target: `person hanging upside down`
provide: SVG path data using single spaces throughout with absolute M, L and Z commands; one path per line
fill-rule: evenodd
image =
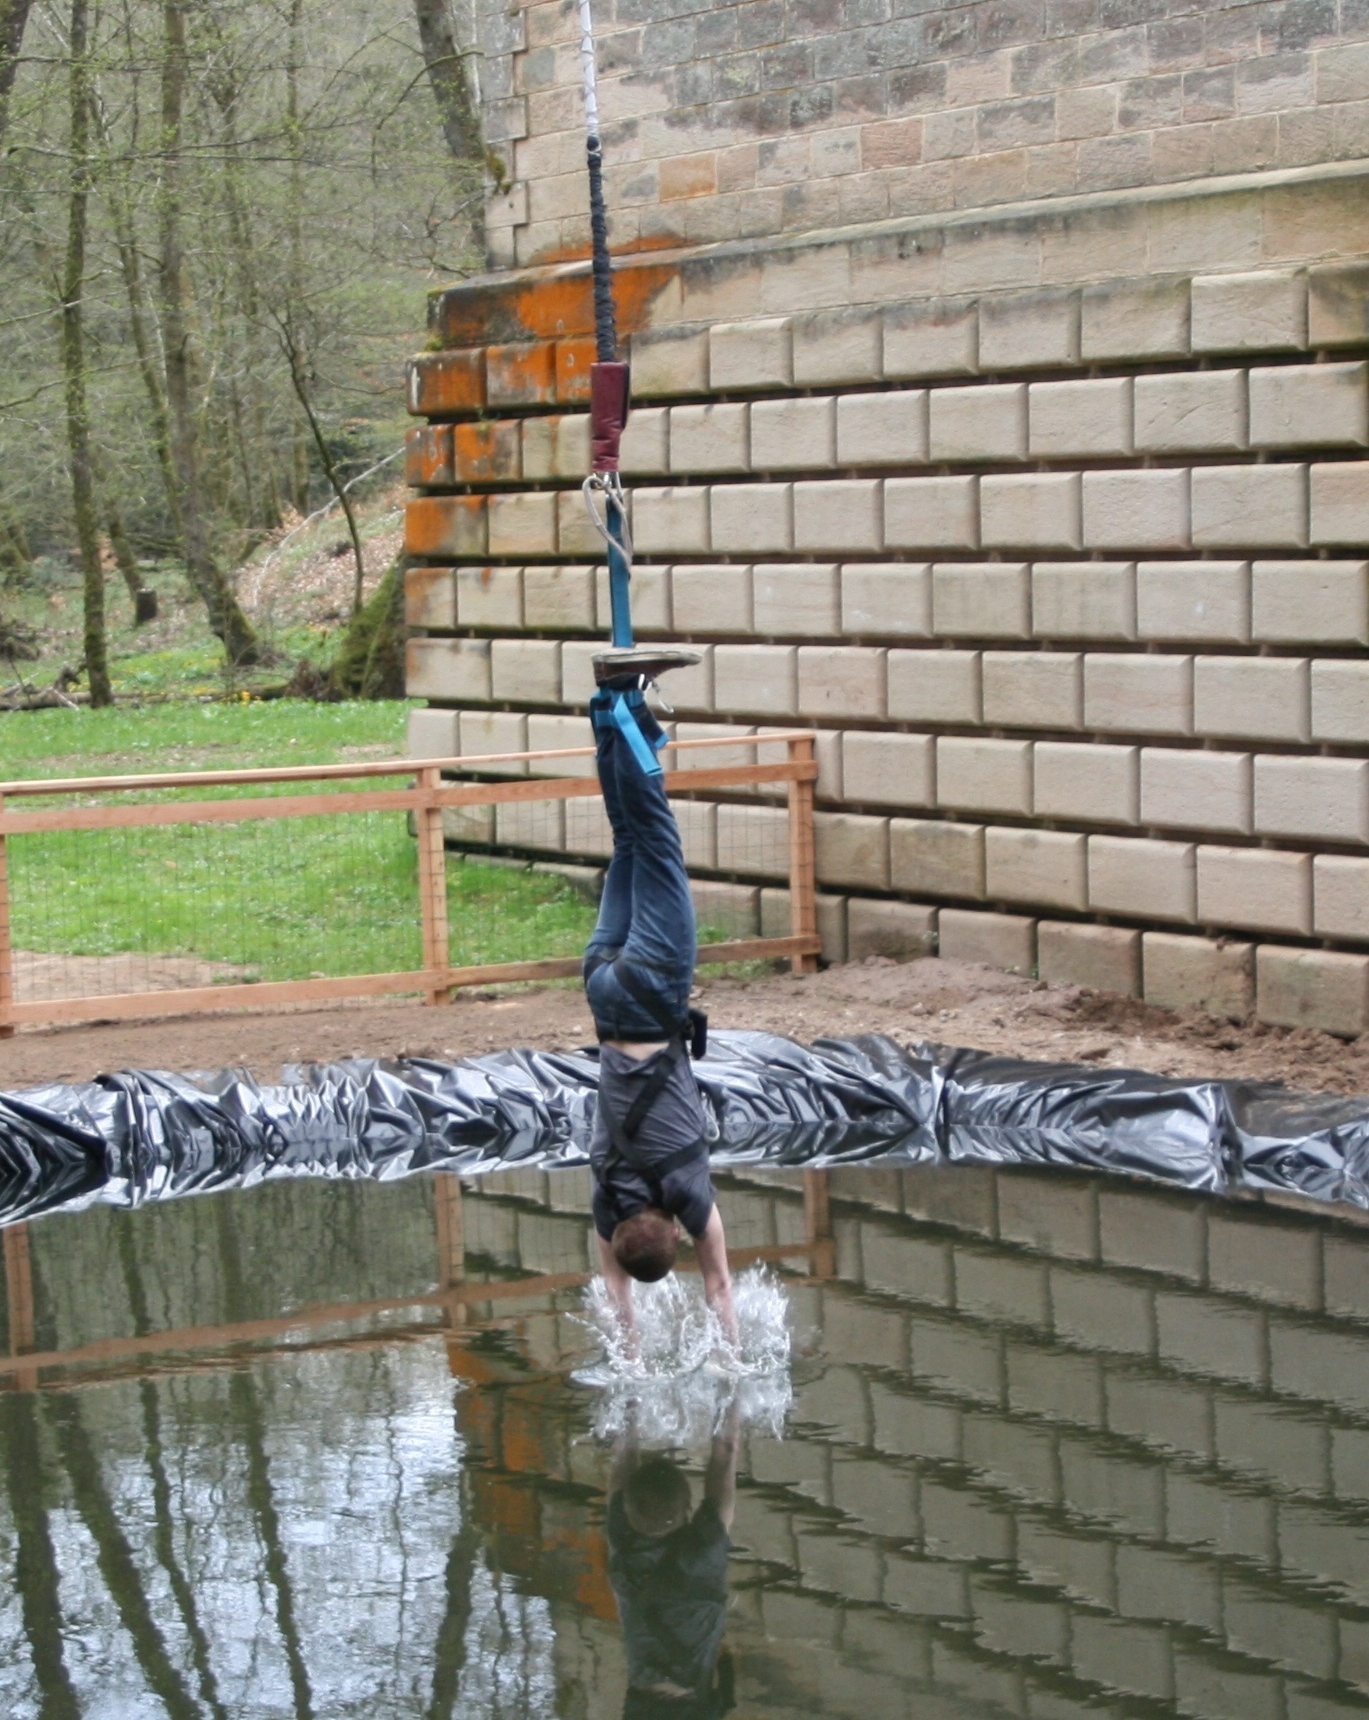
M 594 1220 L 602 1266 L 613 1303 L 627 1327 L 633 1327 L 632 1280 L 648 1283 L 664 1278 L 675 1265 L 679 1225 L 693 1238 L 706 1298 L 735 1348 L 737 1327 L 722 1221 L 710 1177 L 703 1108 L 690 1060 L 690 1045 L 703 1018 L 689 1012 L 696 948 L 696 922 L 678 826 L 666 796 L 658 753 L 667 740 L 646 703 L 643 687 L 665 670 L 699 662 L 697 655 L 674 651 L 618 650 L 594 658 L 598 689 L 590 705 L 600 783 L 615 842 L 596 922 L 584 959 L 585 989 L 600 1041 L 600 1076 L 597 1118 L 591 1145 Z

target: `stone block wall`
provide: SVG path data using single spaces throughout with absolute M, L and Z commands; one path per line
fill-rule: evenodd
M 596 10 L 609 198 L 617 244 L 628 249 L 722 242 L 942 211 L 1308 165 L 1369 156 L 1369 14 L 1351 0 L 1285 0 L 1197 7 L 1189 0 L 978 0 L 948 9 L 891 0 L 669 0 L 623 0 Z M 540 0 L 515 9 L 488 7 L 483 27 L 491 140 L 508 176 L 491 209 L 491 255 L 500 266 L 576 256 L 587 243 L 577 14 L 570 0 Z
M 1362 177 L 1333 175 L 1080 202 L 1071 212 L 1014 211 L 627 264 L 620 272 L 637 402 L 623 450 L 636 550 L 635 613 L 641 637 L 690 643 L 704 662 L 669 686 L 680 734 L 735 734 L 742 762 L 767 729 L 800 723 L 819 732 L 818 863 L 830 957 L 929 949 L 1185 1005 L 1350 1034 L 1369 1029 L 1369 266 Z M 433 705 L 414 717 L 413 747 L 429 756 L 582 740 L 592 652 L 607 629 L 607 593 L 577 486 L 587 466 L 584 275 L 567 271 L 495 278 L 434 300 L 436 338 L 456 345 L 414 361 L 410 406 L 432 422 L 411 437 L 410 691 Z M 758 924 L 778 878 L 755 796 L 732 796 L 692 849 L 701 874 L 742 888 L 737 914 Z M 471 343 L 482 316 L 499 341 Z

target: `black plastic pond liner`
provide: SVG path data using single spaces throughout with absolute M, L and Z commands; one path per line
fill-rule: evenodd
M 1369 1207 L 1369 1101 L 1297 1094 L 1272 1084 L 1167 1080 L 1137 1071 L 1027 1062 L 928 1043 L 906 1050 L 882 1035 L 800 1044 L 768 1034 L 719 1031 L 696 1071 L 707 1102 L 715 1165 L 833 1166 L 860 1162 L 1050 1164 L 1131 1174 L 1214 1194 L 1244 1186 Z M 129 1071 L 77 1086 L 47 1086 L 0 1097 L 0 1224 L 97 1202 L 123 1205 L 298 1176 L 387 1180 L 434 1167 L 470 1173 L 520 1166 L 556 1167 L 586 1162 L 598 1078 L 596 1055 L 508 1051 L 448 1065 L 421 1059 L 392 1063 L 364 1060 L 287 1070 L 281 1084 L 262 1087 L 240 1070 L 196 1077 Z

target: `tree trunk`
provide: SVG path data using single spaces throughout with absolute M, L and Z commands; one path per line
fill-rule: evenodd
M 0 142 L 7 129 L 9 102 L 18 68 L 18 60 L 27 19 L 33 0 L 0 0 Z
M 85 662 L 92 707 L 108 706 L 113 702 L 107 660 L 103 565 L 100 557 L 89 427 L 84 348 L 83 303 L 90 172 L 89 131 L 88 0 L 72 0 L 70 31 L 70 150 L 68 234 L 61 315 L 61 345 L 65 387 L 70 468 L 74 511 L 83 575 L 84 633 Z
M 287 291 L 287 317 L 298 319 L 305 293 L 305 271 L 303 245 L 304 203 L 302 126 L 300 117 L 299 86 L 302 57 L 302 0 L 291 0 L 287 60 L 287 131 L 290 152 L 289 257 Z M 308 516 L 310 499 L 310 424 L 307 413 L 296 419 L 292 434 L 291 475 L 294 505 L 300 514 Z M 307 371 L 309 353 L 301 350 L 299 357 Z
M 213 553 L 202 509 L 198 446 L 192 399 L 190 337 L 185 308 L 187 294 L 182 233 L 180 158 L 183 112 L 188 69 L 185 34 L 185 0 L 164 0 L 164 58 L 162 70 L 162 174 L 159 201 L 162 324 L 171 450 L 181 513 L 183 547 L 189 578 L 207 606 L 211 628 L 223 643 L 231 663 L 244 666 L 261 660 L 259 641 Z
M 344 513 L 353 550 L 355 571 L 352 613 L 353 619 L 362 611 L 364 596 L 364 559 L 357 521 L 350 497 L 333 461 L 310 398 L 295 330 L 288 321 L 280 325 L 281 345 L 287 361 L 294 390 L 309 427 L 325 474 Z
M 157 592 L 145 585 L 125 527 L 122 515 L 112 494 L 106 485 L 105 500 L 105 514 L 109 538 L 115 560 L 133 603 L 135 627 L 156 619 L 158 612 Z
M 416 17 L 424 60 L 441 119 L 445 139 L 452 156 L 461 164 L 480 164 L 484 156 L 484 143 L 464 59 L 455 40 L 446 0 L 415 0 Z

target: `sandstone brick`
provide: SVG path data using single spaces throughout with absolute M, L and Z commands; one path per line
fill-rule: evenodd
M 408 429 L 405 438 L 405 482 L 412 487 L 441 487 L 454 483 L 452 425 L 430 425 Z
M 570 752 L 577 756 L 530 761 L 530 774 L 551 777 L 592 777 L 596 774 L 594 754 L 583 750 L 593 745 L 583 717 L 560 714 L 553 715 L 532 713 L 527 718 L 529 751 Z M 542 809 L 533 804 L 529 808 L 529 821 L 533 822 Z
M 938 909 L 923 905 L 854 897 L 848 905 L 848 960 L 856 962 L 878 955 L 902 962 L 936 954 Z
M 444 842 L 462 847 L 474 846 L 484 848 L 494 843 L 496 827 L 495 808 L 492 804 L 480 805 L 449 806 L 441 809 L 441 824 Z
M 669 770 L 728 768 L 750 765 L 756 763 L 756 747 L 746 743 L 746 738 L 754 734 L 754 730 L 745 726 L 717 723 L 677 723 L 675 727 L 674 739 L 679 742 L 736 737 L 738 745 L 667 751 L 664 756 Z
M 1030 578 L 1026 563 L 949 563 L 933 565 L 933 623 L 937 636 L 1030 638 Z
M 942 958 L 976 963 L 1026 974 L 1034 972 L 1036 957 L 1036 926 L 1033 920 L 1012 915 L 943 908 L 938 916 L 938 951 Z
M 461 712 L 459 725 L 460 753 L 468 757 L 526 752 L 527 748 L 527 715 L 517 712 L 465 710 Z M 489 774 L 504 776 L 524 776 L 528 774 L 527 762 L 502 761 L 489 768 Z
M 928 459 L 928 395 L 926 389 L 911 389 L 891 392 L 844 395 L 836 401 L 835 459 L 842 467 L 861 467 L 920 464 Z
M 496 407 L 551 404 L 556 401 L 555 342 L 523 342 L 490 346 L 486 350 L 486 393 L 489 404 Z
M 783 763 L 790 757 L 788 743 L 777 741 L 766 743 L 765 737 L 775 734 L 788 734 L 796 727 L 808 728 L 814 743 L 814 756 L 818 772 L 815 788 L 818 799 L 839 801 L 843 798 L 841 759 L 842 734 L 838 731 L 817 729 L 791 721 L 776 727 L 757 725 L 757 762 L 761 764 Z M 761 786 L 756 792 L 783 796 L 787 791 L 783 786 Z
M 505 631 L 519 631 L 523 625 L 523 568 L 463 567 L 455 570 L 455 601 L 457 622 L 460 626 Z
M 1019 548 L 1033 550 L 1061 550 L 1081 547 L 1081 479 L 1079 473 L 1035 473 L 1020 475 L 987 475 L 980 480 L 981 542 L 985 548 Z
M 817 897 L 818 934 L 821 940 L 821 959 L 828 963 L 844 963 L 847 959 L 847 934 L 848 900 L 845 896 L 818 892 Z M 787 889 L 761 888 L 761 935 L 768 937 L 786 937 L 791 935 L 790 893 Z
M 1195 277 L 1192 282 L 1192 345 L 1194 352 L 1225 352 L 1303 349 L 1307 340 L 1307 278 L 1299 273 L 1276 271 Z
M 1083 541 L 1086 547 L 1097 550 L 1132 549 L 1183 549 L 1189 545 L 1189 473 L 1181 469 L 1086 472 L 1083 477 L 1082 494 Z
M 1029 392 L 1029 452 L 1035 458 L 1084 457 L 1095 458 L 1130 454 L 1132 447 L 1132 380 L 1126 377 L 1030 384 Z
M 995 901 L 1082 910 L 1087 906 L 1086 838 L 1082 834 L 992 827 L 986 830 L 985 845 L 986 869 L 986 896 Z
M 1072 729 L 1080 726 L 1082 715 L 1082 658 L 1078 653 L 986 651 L 983 655 L 983 722 L 995 726 Z
M 837 480 L 798 482 L 793 485 L 793 547 L 798 551 L 837 553 L 879 552 L 883 547 L 883 484 L 881 480 Z
M 982 899 L 985 893 L 984 827 L 965 823 L 894 818 L 890 822 L 890 877 L 893 888 L 916 894 L 967 899 Z
M 518 480 L 522 475 L 520 424 L 516 420 L 482 419 L 452 426 L 454 482 L 465 484 Z
M 840 579 L 838 566 L 797 562 L 793 564 L 759 564 L 753 571 L 754 631 L 763 636 L 825 636 L 840 633 Z
M 567 800 L 564 810 L 566 851 L 573 854 L 601 858 L 611 858 L 615 846 L 612 828 L 601 799 L 587 798 Z
M 1188 280 L 1109 280 L 1083 288 L 1081 320 L 1081 358 L 1086 362 L 1125 359 L 1154 359 L 1186 357 L 1189 350 L 1190 298 Z
M 1345 842 L 1369 842 L 1369 762 L 1363 759 L 1257 755 L 1254 767 L 1254 828 L 1262 835 L 1306 837 Z
M 714 652 L 714 704 L 721 711 L 763 715 L 788 716 L 795 713 L 797 701 L 797 651 L 793 646 L 749 645 L 719 645 Z
M 1244 1020 L 1254 1008 L 1254 946 L 1160 932 L 1148 932 L 1143 935 L 1143 994 L 1146 1001 L 1171 1010 L 1195 1010 L 1229 1020 Z
M 792 484 L 773 483 L 714 486 L 710 489 L 711 546 L 716 553 L 782 553 L 793 550 L 793 529 Z
M 1314 350 L 1369 344 L 1369 267 L 1361 263 L 1333 263 L 1312 268 L 1309 272 L 1309 344 Z
M 1369 440 L 1369 365 L 1358 363 L 1282 366 L 1253 369 L 1250 373 L 1250 433 L 1252 446 L 1274 448 L 1317 446 L 1364 446 Z
M 1095 836 L 1089 838 L 1089 906 L 1096 912 L 1193 923 L 1196 910 L 1194 844 L 1138 838 Z
M 930 458 L 937 461 L 1012 461 L 1027 457 L 1027 386 L 1023 384 L 1001 384 L 981 387 L 933 389 L 930 394 L 929 431 Z
M 978 367 L 978 311 L 975 301 L 955 300 L 931 300 L 890 306 L 884 310 L 883 375 L 891 380 L 975 374 Z
M 1369 643 L 1369 563 L 1358 561 L 1303 560 L 1299 561 L 1254 561 L 1252 571 L 1252 638 L 1258 641 L 1282 642 Z
M 603 541 L 589 517 L 582 493 L 577 489 L 556 492 L 556 546 L 559 554 L 576 556 L 592 563 L 604 554 Z
M 1134 639 L 1136 635 L 1136 584 L 1134 563 L 1035 563 L 1032 569 L 1031 605 L 1033 634 L 1044 639 Z
M 1037 927 L 1038 975 L 1051 984 L 1077 986 L 1133 997 L 1141 995 L 1141 933 L 1121 928 L 1042 920 Z
M 488 498 L 488 553 L 495 556 L 520 557 L 543 557 L 557 553 L 557 494 L 553 492 L 496 493 Z
M 1309 738 L 1309 675 L 1306 661 L 1284 658 L 1199 657 L 1194 660 L 1194 732 L 1207 735 L 1229 735 L 1257 739 L 1302 740 Z
M 633 406 L 622 437 L 620 449 L 620 470 L 626 478 L 639 478 L 645 476 L 663 476 L 670 471 L 669 448 L 669 408 Z M 588 451 L 586 451 L 584 470 L 588 470 Z M 525 420 L 525 460 L 527 430 Z M 571 472 L 557 475 L 577 475 Z
M 1083 742 L 1037 742 L 1033 751 L 1033 800 L 1035 816 L 1103 823 L 1135 824 L 1139 819 L 1138 748 Z
M 1314 930 L 1321 936 L 1369 940 L 1369 861 L 1347 856 L 1322 854 L 1314 857 L 1313 865 Z
M 844 634 L 924 639 L 932 637 L 931 572 L 930 564 L 903 563 L 882 565 L 843 564 L 840 580 L 840 629 Z
M 485 350 L 481 348 L 453 350 L 423 355 L 411 360 L 407 368 L 407 406 L 410 415 L 432 417 L 479 410 L 485 403 Z
M 1193 732 L 1194 713 L 1192 659 L 1179 655 L 1085 654 L 1084 665 L 1084 726 L 1102 731 L 1186 734 Z
M 456 595 L 455 570 L 449 567 L 413 566 L 405 571 L 405 623 L 410 629 L 453 630 L 456 625 Z
M 698 566 L 675 564 L 670 573 L 671 611 L 674 630 L 687 635 L 748 635 L 754 631 L 753 580 L 752 568 L 745 566 L 710 564 Z
M 1248 754 L 1170 748 L 1142 748 L 1140 762 L 1140 820 L 1143 824 L 1242 833 L 1250 832 L 1252 816 L 1252 763 Z
M 814 815 L 814 829 L 817 875 L 820 882 L 872 889 L 889 889 L 889 819 L 855 814 L 821 812 Z
M 702 943 L 758 936 L 760 928 L 760 893 L 757 887 L 692 879 L 690 886 Z
M 981 669 L 979 653 L 941 650 L 913 651 L 890 650 L 887 661 L 887 696 L 889 718 L 929 723 L 974 724 L 981 720 Z
M 786 471 L 831 468 L 836 462 L 836 403 L 830 396 L 756 402 L 751 408 L 751 468 L 758 472 Z
M 1197 858 L 1198 919 L 1204 923 L 1254 930 L 1309 935 L 1312 929 L 1312 856 L 1274 850 L 1201 846 Z
M 943 736 L 937 738 L 937 799 L 942 806 L 968 810 L 1031 814 L 1031 744 L 1025 741 Z
M 882 374 L 882 319 L 879 310 L 841 309 L 821 312 L 796 320 L 793 329 L 793 378 L 796 386 L 806 387 L 878 381 Z
M 801 646 L 798 651 L 798 711 L 803 715 L 828 718 L 883 719 L 886 705 L 886 652 L 875 648 L 847 646 Z
M 935 806 L 935 742 L 932 736 L 871 732 L 855 730 L 845 732 L 842 747 L 842 775 L 843 797 L 847 802 L 923 808 Z
M 411 709 L 408 714 L 404 757 L 412 759 L 445 759 L 459 756 L 461 749 L 458 732 L 458 715 L 457 711 L 429 708 Z
M 584 414 L 550 414 L 521 420 L 521 476 L 530 481 L 539 481 L 557 478 L 581 478 L 589 471 L 589 448 L 588 417 Z M 480 481 L 471 475 L 465 481 Z M 513 428 L 520 428 L 515 420 Z
M 1067 289 L 1050 288 L 986 299 L 980 305 L 979 368 L 986 371 L 1063 367 L 1080 362 L 1080 306 L 1078 293 Z
M 634 397 L 644 399 L 702 394 L 709 388 L 709 332 L 670 327 L 634 334 L 631 343 L 632 385 Z
M 942 550 L 978 548 L 978 480 L 971 476 L 943 476 L 906 479 L 889 479 L 884 482 L 884 543 L 887 549 Z
M 677 800 L 672 805 L 681 835 L 683 854 L 687 868 L 719 869 L 716 834 L 718 808 L 711 802 Z M 759 847 L 770 851 L 756 854 L 756 868 L 771 875 L 783 875 L 788 871 L 786 845 L 765 842 L 763 837 Z M 737 810 L 758 812 L 769 810 L 760 808 L 743 808 Z
M 1311 734 L 1315 740 L 1363 743 L 1369 740 L 1369 665 L 1353 659 L 1323 659 L 1311 664 Z
M 631 580 L 631 600 L 634 629 L 638 634 L 657 635 L 671 631 L 669 570 L 665 567 L 636 565 L 633 570 Z M 611 596 L 607 568 L 601 565 L 596 570 L 596 626 L 606 634 L 611 626 Z
M 1266 945 L 1258 947 L 1256 962 L 1257 990 L 1256 1012 L 1261 1019 L 1278 1025 L 1312 1028 L 1349 1038 L 1369 1031 L 1369 956 Z
M 595 625 L 595 568 L 588 566 L 544 566 L 523 569 L 524 603 L 524 624 L 527 628 L 557 632 L 593 631 Z
M 745 322 L 714 324 L 710 333 L 709 385 L 716 390 L 781 388 L 792 386 L 793 376 L 791 324 L 789 318 L 771 318 Z
M 487 552 L 486 498 L 481 496 L 432 496 L 412 498 L 407 504 L 405 514 L 405 550 L 411 557 L 437 559 L 484 556 Z
M 1361 548 L 1369 536 L 1369 465 L 1361 460 L 1312 465 L 1310 487 L 1310 541 L 1316 545 L 1350 545 Z
M 1195 548 L 1290 547 L 1305 545 L 1308 539 L 1307 468 L 1289 463 L 1260 465 L 1198 467 L 1191 473 L 1192 539 Z
M 1245 370 L 1232 369 L 1143 376 L 1136 379 L 1134 393 L 1134 425 L 1135 447 L 1138 452 L 1233 451 L 1247 447 L 1248 421 L 1247 378 Z
M 709 492 L 704 487 L 640 488 L 634 491 L 632 524 L 635 549 L 642 554 L 676 554 L 707 553 L 710 548 L 709 513 Z
M 491 644 L 491 697 L 497 701 L 513 703 L 558 704 L 561 696 L 560 642 L 525 639 L 496 639 Z
M 1197 562 L 1139 562 L 1137 569 L 1137 632 L 1141 639 L 1180 640 L 1243 643 L 1250 639 L 1250 576 L 1247 562 L 1201 561 Z
M 412 698 L 430 698 L 453 702 L 471 701 L 484 704 L 490 702 L 490 642 L 480 640 L 438 638 L 412 638 L 406 646 L 406 695 Z
M 736 473 L 750 470 L 748 421 L 749 409 L 745 404 L 710 403 L 706 404 L 674 406 L 669 409 L 669 452 L 671 471 L 684 474 Z

